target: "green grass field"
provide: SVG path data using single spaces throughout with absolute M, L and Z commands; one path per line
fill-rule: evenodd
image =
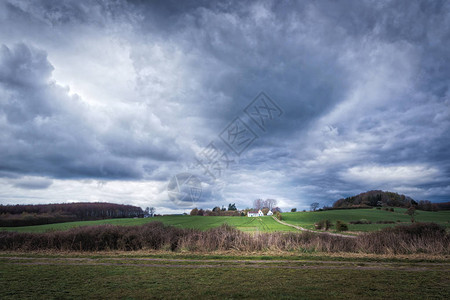
M 146 298 L 169 299 L 177 298 L 218 299 L 253 298 L 310 299 L 448 299 L 450 296 L 448 271 L 450 266 L 446 262 L 399 260 L 395 261 L 379 258 L 375 261 L 361 260 L 357 258 L 331 261 L 306 257 L 267 257 L 263 260 L 246 256 L 224 257 L 200 257 L 193 259 L 176 255 L 161 259 L 150 254 L 139 257 L 115 255 L 94 256 L 90 255 L 75 256 L 19 254 L 0 255 L 0 299 L 71 299 L 75 298 L 104 299 L 141 299 Z
M 165 224 L 182 228 L 191 228 L 204 230 L 216 227 L 226 223 L 239 229 L 246 232 L 252 232 L 297 231 L 296 229 L 278 223 L 271 217 L 261 217 L 257 218 L 241 217 L 209 216 L 161 216 L 161 217 L 133 219 L 128 218 L 122 219 L 112 219 L 92 221 L 88 221 L 72 222 L 52 224 L 32 226 L 16 227 L 0 227 L 0 231 L 4 230 L 8 231 L 27 232 L 43 232 L 55 230 L 66 230 L 70 228 L 81 226 L 89 226 L 105 224 L 121 225 L 125 226 L 140 225 L 154 221 L 159 221 Z
M 225 223 L 245 232 L 297 231 L 296 229 L 278 223 L 271 217 L 250 218 L 246 217 L 202 216 L 190 216 L 163 216 L 151 218 L 139 219 L 110 219 L 104 220 L 72 222 L 33 226 L 17 227 L 0 227 L 0 231 L 37 232 L 43 232 L 55 230 L 65 230 L 73 227 L 106 224 L 120 225 L 124 226 L 141 225 L 148 222 L 159 221 L 165 224 L 182 228 L 191 228 L 205 230 L 219 226 Z M 405 214 L 406 209 L 396 208 L 394 212 L 374 209 L 360 209 L 338 210 L 307 212 L 283 213 L 283 221 L 309 229 L 314 229 L 314 223 L 321 220 L 327 219 L 334 223 L 338 220 L 347 222 L 365 219 L 374 222 L 371 224 L 349 224 L 349 231 L 371 231 L 378 230 L 385 227 L 394 226 L 402 223 L 410 224 L 410 217 Z M 450 211 L 433 212 L 421 211 L 417 211 L 416 216 L 416 221 L 421 222 L 434 222 L 450 228 Z M 400 221 L 401 223 L 389 224 L 375 224 L 376 221 Z
M 326 219 L 330 220 L 334 224 L 338 219 L 347 223 L 354 221 L 364 219 L 372 221 L 372 224 L 349 224 L 349 231 L 374 231 L 382 228 L 391 227 L 403 223 L 408 224 L 412 223 L 409 215 L 405 214 L 406 209 L 400 208 L 394 208 L 394 212 L 374 209 L 357 209 L 335 210 L 308 212 L 282 213 L 283 220 L 287 223 L 301 226 L 308 229 L 314 229 L 314 223 Z M 416 211 L 415 221 L 420 222 L 434 222 L 449 228 L 450 226 L 450 211 L 428 212 L 430 211 Z M 394 224 L 374 224 L 378 221 L 392 221 L 397 222 Z
M 281 252 L 261 253 L 212 252 L 205 254 L 185 252 L 154 252 L 147 250 L 134 252 L 81 252 L 77 253 L 61 252 L 0 252 L 0 299 L 72 299 L 76 298 L 103 299 L 141 299 L 146 298 L 169 299 L 191 298 L 206 299 L 264 298 L 299 299 L 450 299 L 450 266 L 447 256 L 420 255 L 412 256 L 345 254 L 336 255 L 320 253 Z M 205 230 L 225 223 L 247 232 L 298 231 L 291 227 L 280 224 L 271 218 L 179 216 L 165 216 L 145 219 L 115 219 L 54 224 L 0 229 L 27 232 L 44 232 L 50 230 L 65 230 L 72 227 L 105 224 L 131 226 L 159 220 L 167 225 Z M 388 220 L 410 222 L 409 218 L 401 208 L 391 212 L 372 209 L 357 209 L 315 212 L 283 213 L 285 222 L 312 229 L 314 222 L 324 219 L 349 221 L 363 219 L 375 222 Z M 450 212 L 419 212 L 416 217 L 417 221 L 434 222 L 448 226 Z M 371 224 L 367 225 L 350 225 L 350 230 L 369 231 L 396 224 Z

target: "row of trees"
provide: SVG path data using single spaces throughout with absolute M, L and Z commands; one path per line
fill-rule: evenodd
M 78 203 L 46 204 L 30 205 L 0 205 L 0 214 L 20 214 L 24 213 L 37 214 L 43 214 L 45 213 L 50 214 L 58 212 L 59 213 L 73 215 L 81 219 L 104 218 L 138 217 L 143 215 L 143 212 L 141 208 L 136 206 L 119 204 L 98 202 L 94 203 L 88 202 L 80 202 Z
M 427 211 L 450 210 L 450 202 L 442 203 L 432 203 L 431 201 L 427 200 L 420 200 L 417 204 L 417 209 Z
M 242 214 L 243 213 L 237 210 L 228 210 L 218 207 L 216 207 L 212 209 L 214 210 L 210 210 L 208 209 L 206 210 L 195 208 L 191 210 L 190 215 L 195 216 L 195 215 L 202 216 L 241 216 Z
M 211 210 L 206 210 L 195 208 L 191 210 L 190 215 L 209 216 L 238 216 L 242 215 L 242 212 L 238 211 L 236 207 L 235 203 L 229 203 L 228 207 L 228 211 L 224 206 L 221 207 L 217 206 L 215 207 Z
M 248 211 L 256 211 L 261 210 L 266 215 L 268 211 L 277 212 L 281 212 L 281 208 L 275 206 L 277 205 L 277 200 L 273 199 L 257 199 L 253 201 L 253 208 L 247 208 L 238 212 L 235 203 L 228 204 L 228 210 L 223 206 L 221 207 L 217 206 L 210 210 L 206 210 L 195 208 L 191 211 L 190 215 L 211 216 L 232 216 L 247 215 Z M 363 202 L 357 201 L 357 205 L 348 206 L 344 205 L 340 207 L 340 205 L 335 205 L 332 207 L 323 206 L 325 207 L 319 209 L 320 205 L 317 201 L 310 204 L 310 211 L 350 208 L 360 208 L 371 207 L 365 204 L 367 203 L 374 203 L 378 206 L 386 205 L 386 203 L 394 204 L 399 199 L 407 199 L 398 194 L 387 192 L 382 192 L 388 195 L 387 198 L 383 198 L 384 196 L 378 193 L 380 191 L 372 191 L 355 196 L 344 199 L 345 200 L 353 199 L 352 200 L 358 199 L 359 195 Z M 427 200 L 422 200 L 417 202 L 409 198 L 409 207 L 421 210 L 431 211 L 435 211 L 443 209 L 450 209 L 450 203 L 433 203 Z M 296 212 L 298 208 L 292 208 L 290 212 Z M 389 201 L 383 202 L 378 199 L 390 199 Z M 378 201 L 375 203 L 374 198 Z
M 277 212 L 281 212 L 281 209 L 278 207 L 276 207 L 278 201 L 274 199 L 267 199 L 265 200 L 261 199 L 257 199 L 253 201 L 253 208 L 247 208 L 242 210 L 238 210 L 235 203 L 228 203 L 228 209 L 224 206 L 221 207 L 217 206 L 211 210 L 207 210 L 195 208 L 191 210 L 190 215 L 209 216 L 243 216 L 247 215 L 248 211 L 261 210 L 266 215 L 268 211 Z
M 253 208 L 256 210 L 258 210 L 266 208 L 271 211 L 275 208 L 277 204 L 277 200 L 273 199 L 267 199 L 265 200 L 261 199 L 257 199 L 253 201 Z
M 432 203 L 431 201 L 427 200 L 421 200 L 417 202 L 411 199 L 410 204 L 408 207 L 408 211 L 415 211 L 415 209 L 426 211 L 450 210 L 450 202 L 440 203 Z M 310 209 L 311 211 L 315 211 L 319 208 L 320 204 L 317 202 L 315 202 L 310 204 Z M 323 209 L 318 209 L 321 210 L 326 210 L 346 208 L 352 208 L 352 207 L 332 207 L 324 206 Z M 298 208 L 293 208 L 292 207 L 291 212 L 296 212 Z M 353 206 L 354 209 L 355 208 L 364 208 L 366 207 Z M 384 204 L 379 202 L 377 206 L 381 206 Z
M 143 217 L 144 213 L 140 207 L 135 206 L 110 203 L 81 203 L 73 203 L 34 205 L 0 205 L 0 226 L 24 226 L 55 223 L 71 221 L 76 221 L 115 218 Z
M 314 202 L 310 204 L 310 209 L 311 211 L 315 211 L 319 208 L 320 204 L 318 202 Z M 293 208 L 292 207 L 291 212 L 296 212 L 297 210 L 297 208 Z M 304 209 L 303 211 L 305 211 Z

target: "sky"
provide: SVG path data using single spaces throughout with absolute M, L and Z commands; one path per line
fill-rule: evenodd
M 326 1 L 28 1 L 0 0 L 0 204 L 50 203 L 99 201 L 155 207 L 158 214 L 187 212 L 193 206 L 208 208 L 236 203 L 237 208 L 251 207 L 253 199 L 276 199 L 281 210 L 308 209 L 312 202 L 328 205 L 339 199 L 375 189 L 405 194 L 417 200 L 450 201 L 450 1 Z M 199 189 L 182 199 L 170 195 L 182 183 L 191 193 L 193 185 Z

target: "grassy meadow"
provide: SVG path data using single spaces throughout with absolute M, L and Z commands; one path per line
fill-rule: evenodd
M 314 229 L 314 223 L 326 219 L 330 220 L 334 224 L 338 219 L 347 223 L 350 231 L 361 231 L 365 232 L 378 230 L 387 227 L 391 227 L 403 223 L 407 224 L 411 223 L 411 217 L 406 214 L 406 209 L 402 208 L 393 208 L 395 212 L 374 209 L 355 209 L 335 210 L 308 212 L 282 213 L 283 219 L 286 223 L 300 226 L 309 229 Z M 416 222 L 433 222 L 448 228 L 450 227 L 450 211 L 438 211 L 440 212 L 423 211 L 417 210 L 415 217 Z M 372 224 L 349 224 L 350 221 L 363 220 L 361 219 L 367 220 L 372 222 Z M 376 224 L 377 221 L 391 221 L 396 222 L 393 224 Z
M 0 253 L 0 299 L 61 299 L 72 298 L 109 299 L 142 299 L 147 298 L 168 299 L 193 298 L 204 299 L 265 298 L 304 299 L 448 299 L 450 295 L 448 240 L 439 242 L 433 236 L 413 240 L 406 234 L 376 232 L 351 238 L 322 235 L 312 233 L 292 234 L 281 233 L 298 230 L 277 222 L 271 217 L 250 218 L 246 217 L 163 216 L 143 219 L 115 219 L 19 227 L 4 227 L 0 230 L 17 231 L 22 233 L 8 232 L 3 235 L 23 235 L 25 244 L 35 245 L 37 250 L 6 250 Z M 384 227 L 410 223 L 410 218 L 403 209 L 394 208 L 394 212 L 372 209 L 363 209 L 310 212 L 283 213 L 283 221 L 311 229 L 316 221 L 327 219 L 331 221 L 341 220 L 347 222 L 365 219 L 373 224 L 348 225 L 351 231 L 375 231 Z M 416 220 L 422 222 L 433 222 L 446 226 L 448 233 L 450 212 L 431 212 L 417 211 Z M 125 242 L 126 246 L 96 249 L 94 243 L 110 240 L 110 244 Z M 66 246 L 59 248 L 39 248 L 38 244 L 50 241 L 56 245 L 66 242 Z M 147 236 L 159 241 L 156 248 L 140 244 Z M 86 227 L 101 224 L 122 225 L 117 227 Z M 374 224 L 378 221 L 395 221 L 395 224 Z M 63 230 L 80 226 L 75 233 Z M 259 235 L 243 232 L 268 232 Z M 192 232 L 183 228 L 190 228 L 202 230 Z M 165 227 L 155 220 L 175 227 Z M 395 250 L 394 243 L 404 247 Z M 379 251 L 373 247 L 378 245 L 384 248 Z M 22 242 L 19 236 L 15 241 Z
M 167 225 L 183 228 L 190 228 L 194 229 L 205 230 L 217 227 L 223 224 L 227 224 L 245 232 L 264 232 L 287 231 L 298 231 L 291 227 L 280 224 L 268 216 L 256 218 L 242 217 L 216 216 L 198 216 L 180 215 L 172 216 L 162 216 L 151 218 L 141 218 L 135 219 L 131 218 L 113 219 L 90 221 L 69 222 L 43 225 L 16 227 L 0 227 L 0 231 L 33 232 L 41 232 L 65 230 L 75 227 L 84 226 L 90 226 L 106 224 L 128 226 L 142 225 L 149 222 L 159 221 Z
M 322 299 L 448 299 L 450 293 L 449 289 L 448 264 L 437 261 L 393 260 L 380 257 L 371 260 L 356 258 L 334 258 L 331 262 L 328 258 L 267 256 L 262 260 L 258 257 L 241 256 L 213 257 L 198 257 L 194 259 L 180 255 L 162 257 L 149 254 L 144 256 L 114 255 L 39 255 L 31 254 L 23 255 L 0 255 L 0 299 L 22 299 L 26 298 L 43 299 L 85 298 L 96 299 L 134 299 L 155 298 L 160 299 L 175 298 L 222 299 L 247 298 Z
M 150 218 L 140 218 L 136 219 L 130 218 L 110 219 L 91 221 L 83 221 L 19 227 L 0 227 L 0 231 L 35 232 L 59 231 L 81 226 L 90 226 L 106 224 L 129 226 L 142 225 L 149 222 L 155 221 L 159 221 L 167 225 L 183 228 L 190 228 L 194 229 L 205 230 L 217 227 L 223 224 L 227 224 L 245 232 L 269 232 L 284 231 L 288 232 L 299 231 L 294 228 L 280 224 L 271 217 L 262 217 L 254 218 L 244 217 L 212 216 L 169 215 Z M 374 209 L 358 209 L 336 210 L 309 212 L 282 213 L 283 220 L 287 223 L 300 226 L 309 229 L 314 229 L 314 223 L 322 220 L 327 219 L 334 223 L 339 220 L 349 223 L 350 221 L 365 220 L 372 221 L 372 224 L 349 224 L 349 231 L 355 232 L 360 231 L 364 232 L 373 231 L 403 223 L 410 224 L 410 216 L 405 214 L 406 209 L 398 208 L 394 208 L 394 212 Z M 431 212 L 427 211 L 416 211 L 415 218 L 417 222 L 434 222 L 448 228 L 450 227 L 450 211 Z M 377 221 L 391 221 L 396 222 L 393 224 L 376 224 Z

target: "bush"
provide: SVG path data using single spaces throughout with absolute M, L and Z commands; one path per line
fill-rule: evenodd
M 328 220 L 322 220 L 316 223 L 315 224 L 315 228 L 321 230 L 326 230 L 326 231 L 330 229 L 332 227 L 332 223 Z
M 402 254 L 421 253 L 446 254 L 450 253 L 450 235 L 446 233 L 445 228 L 435 223 L 415 223 L 411 225 L 399 225 L 395 227 L 385 228 L 379 231 L 365 234 L 358 236 L 358 248 L 367 253 L 386 254 Z
M 298 210 L 295 208 L 293 208 L 292 207 L 291 212 L 296 212 Z
M 346 231 L 348 230 L 348 226 L 347 224 L 343 222 L 338 220 L 337 222 L 336 220 L 336 230 L 339 231 Z
M 282 220 L 282 216 L 280 212 L 278 210 L 276 213 L 276 217 L 278 220 Z
M 351 221 L 348 223 L 352 224 L 372 224 L 372 221 L 371 221 L 364 219 L 359 219 L 361 220 Z
M 376 221 L 376 224 L 394 224 L 395 222 L 396 221 L 383 220 L 385 221 L 381 220 L 383 221 Z
M 11 251 L 61 250 L 66 251 L 108 251 L 117 250 L 124 251 L 157 249 L 171 251 L 187 250 L 192 251 L 222 251 L 231 250 L 252 252 L 269 250 L 296 251 L 303 249 L 325 252 L 343 252 L 393 254 L 424 253 L 450 255 L 450 235 L 446 233 L 445 228 L 433 223 L 426 224 L 418 223 L 408 226 L 402 225 L 392 228 L 386 228 L 380 231 L 360 235 L 355 238 L 342 237 L 310 232 L 294 233 L 246 233 L 226 225 L 204 231 L 166 226 L 159 222 L 152 222 L 139 226 L 122 226 L 106 225 L 74 228 L 66 231 L 59 231 L 43 233 L 0 232 L 0 250 Z M 322 220 L 322 224 L 326 227 L 327 220 Z

